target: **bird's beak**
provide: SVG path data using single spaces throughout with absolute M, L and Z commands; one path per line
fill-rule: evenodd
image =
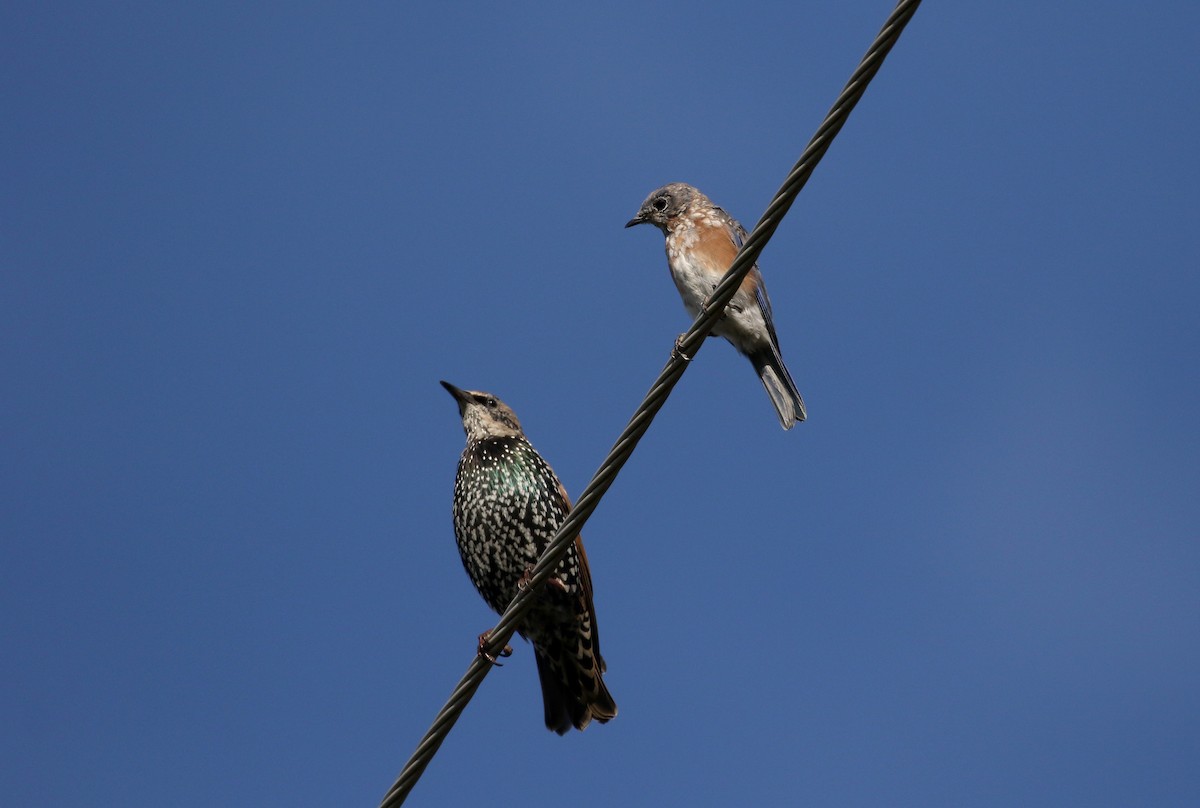
M 472 400 L 470 395 L 467 391 L 463 390 L 444 380 L 439 383 L 456 399 L 461 408 Z
M 644 223 L 648 220 L 640 213 L 634 217 L 625 224 L 624 227 L 627 228 Z

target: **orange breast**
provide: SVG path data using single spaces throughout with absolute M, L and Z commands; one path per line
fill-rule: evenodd
M 726 273 L 736 257 L 738 250 L 723 226 L 701 226 L 697 227 L 698 239 L 692 253 L 696 259 L 705 263 L 710 270 L 721 277 Z M 739 285 L 739 294 L 753 297 L 755 286 L 754 272 L 750 271 Z

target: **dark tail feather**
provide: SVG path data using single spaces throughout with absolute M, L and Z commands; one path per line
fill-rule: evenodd
M 805 405 L 795 383 L 777 351 L 768 349 L 749 356 L 777 412 L 781 425 L 785 430 L 790 429 L 797 423 L 806 419 L 806 410 Z
M 617 707 L 602 678 L 604 662 L 581 643 L 577 653 L 562 647 L 543 647 L 535 644 L 535 656 L 543 696 L 546 726 L 562 736 L 573 727 L 582 731 L 593 719 L 603 724 L 617 715 Z

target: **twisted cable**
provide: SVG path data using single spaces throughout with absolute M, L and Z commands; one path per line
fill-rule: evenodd
M 705 340 L 812 173 L 920 4 L 920 0 L 900 0 L 800 157 L 738 253 L 731 266 L 704 305 L 702 313 L 678 341 L 668 361 L 610 451 L 532 570 L 527 586 L 520 589 L 491 632 L 487 652 L 496 658 L 511 638 L 540 586 L 548 579 L 616 477 Z M 477 654 L 383 800 L 379 808 L 397 808 L 404 801 L 493 665 Z

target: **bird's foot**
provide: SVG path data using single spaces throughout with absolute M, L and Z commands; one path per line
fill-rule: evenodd
M 491 630 L 479 634 L 477 651 L 478 655 L 497 667 L 504 666 L 498 661 L 497 657 L 507 658 L 512 655 L 513 651 L 511 645 L 505 645 L 503 649 L 495 656 L 488 652 L 488 646 L 491 640 Z
M 519 591 L 526 588 L 531 584 L 533 569 L 533 565 L 527 566 L 517 584 Z M 556 589 L 564 593 L 568 591 L 564 582 L 556 576 L 552 576 L 546 580 L 545 585 L 551 588 Z
M 731 302 L 727 304 L 725 309 L 720 315 L 719 320 L 727 319 L 729 311 L 737 312 L 741 312 L 742 308 Z M 699 305 L 696 319 L 700 319 L 706 316 L 709 312 L 709 307 L 707 302 Z M 710 333 L 709 336 L 716 336 Z
M 671 354 L 672 358 L 678 358 L 686 362 L 692 361 L 692 357 L 683 352 L 682 345 L 685 335 L 686 334 L 680 334 L 675 341 Z

